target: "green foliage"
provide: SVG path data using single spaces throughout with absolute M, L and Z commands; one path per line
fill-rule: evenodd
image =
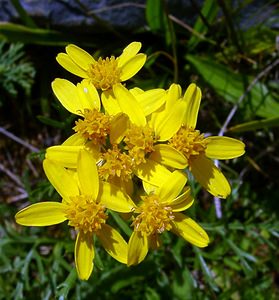
M 203 78 L 214 90 L 217 93 L 225 100 L 236 103 L 242 95 L 247 87 L 247 83 L 252 81 L 251 77 L 246 76 L 246 74 L 235 74 L 230 68 L 218 63 L 209 57 L 204 58 L 199 56 L 189 55 L 187 57 L 188 61 L 192 64 Z M 278 116 L 279 112 L 279 105 L 273 97 L 268 89 L 264 84 L 257 82 L 253 87 L 251 91 L 247 96 L 248 100 L 246 105 L 247 107 L 246 112 L 249 118 L 253 117 L 256 115 L 268 118 Z
M 0 42 L 0 87 L 5 90 L 5 92 L 14 97 L 18 95 L 18 87 L 22 88 L 25 93 L 29 95 L 33 83 L 35 74 L 35 70 L 32 63 L 28 62 L 25 56 L 23 49 L 23 44 L 18 43 L 14 44 L 10 44 L 9 48 L 6 49 L 8 45 L 4 42 Z
M 261 120 L 254 121 L 248 122 L 241 124 L 239 124 L 228 129 L 231 131 L 234 132 L 243 132 L 260 129 L 265 128 L 274 127 L 278 127 L 279 125 L 279 117 L 275 117 L 273 118 L 269 118 Z
M 55 200 L 60 199 L 39 168 L 44 155 L 44 150 L 37 154 L 29 155 L 24 152 L 23 147 L 0 137 L 1 164 L 20 179 L 22 185 L 18 186 L 1 168 L 0 185 L 1 189 L 0 208 L 0 299 L 88 299 L 155 300 L 160 299 L 189 300 L 241 300 L 273 300 L 278 299 L 279 257 L 278 152 L 278 75 L 275 68 L 267 68 L 278 59 L 274 40 L 278 33 L 271 25 L 270 18 L 262 21 L 260 25 L 252 25 L 244 30 L 238 23 L 242 11 L 255 1 L 239 1 L 233 6 L 230 1 L 203 1 L 202 6 L 196 8 L 196 20 L 192 26 L 170 18 L 166 1 L 150 1 L 146 2 L 145 14 L 148 27 L 129 33 L 129 38 L 113 40 L 110 32 L 102 40 L 96 35 L 76 34 L 35 27 L 33 22 L 19 6 L 22 24 L 0 23 L 0 38 L 5 41 L 36 45 L 35 53 L 30 47 L 23 52 L 23 44 L 0 43 L 0 85 L 4 92 L 16 99 L 19 117 L 15 119 L 12 110 L 0 110 L 6 121 L 15 130 L 24 124 L 29 134 L 20 136 L 25 140 L 30 138 L 40 148 L 60 143 L 70 134 L 75 119 L 58 104 L 51 93 L 49 83 L 56 77 L 66 77 L 60 67 L 51 64 L 62 45 L 72 42 L 88 46 L 88 52 L 119 54 L 120 49 L 132 40 L 142 41 L 144 52 L 148 53 L 148 60 L 144 68 L 131 83 L 144 89 L 158 87 L 168 88 L 173 79 L 185 88 L 192 81 L 197 82 L 203 93 L 202 107 L 199 117 L 199 123 L 204 131 L 217 134 L 234 106 L 242 97 L 242 102 L 236 107 L 235 114 L 228 125 L 228 134 L 243 140 L 246 145 L 246 155 L 229 163 L 223 162 L 221 167 L 231 181 L 232 195 L 221 203 L 222 218 L 217 218 L 213 199 L 189 178 L 189 183 L 197 202 L 188 212 L 190 216 L 201 222 L 211 239 L 209 247 L 199 250 L 175 236 L 167 233 L 163 235 L 163 247 L 150 253 L 145 261 L 138 266 L 128 267 L 115 262 L 99 245 L 98 240 L 94 241 L 96 248 L 94 273 L 88 282 L 78 280 L 73 261 L 74 243 L 74 232 L 70 232 L 65 224 L 42 228 L 27 228 L 14 224 L 14 214 L 23 206 L 45 200 Z M 129 236 L 131 229 L 120 216 L 110 212 L 110 222 L 120 228 L 124 237 Z M 264 11 L 267 5 L 274 5 L 273 20 L 278 22 L 278 7 L 275 0 L 261 3 L 256 13 Z M 7 187 L 12 195 L 23 190 L 28 193 L 28 197 L 11 203 L 6 193 Z M 21 107 L 20 89 L 29 95 Z M 35 73 L 33 65 L 38 60 L 36 67 L 38 78 L 31 92 Z M 49 67 L 40 68 L 41 61 L 48 59 Z M 38 174 L 30 171 L 33 163 Z M 126 32 L 118 32 L 125 37 Z M 31 63 L 25 58 L 30 57 Z
M 204 1 L 203 6 L 201 10 L 201 14 L 198 18 L 193 28 L 193 33 L 188 43 L 187 47 L 188 47 L 192 52 L 197 45 L 198 45 L 201 40 L 202 36 L 204 40 L 205 33 L 206 34 L 210 28 L 211 24 L 216 20 L 217 15 L 219 11 L 219 7 L 216 0 L 208 0 Z

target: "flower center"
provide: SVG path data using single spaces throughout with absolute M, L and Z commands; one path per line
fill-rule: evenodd
M 136 230 L 134 231 L 139 231 L 144 233 L 148 235 L 160 233 L 164 232 L 166 230 L 170 230 L 171 226 L 170 221 L 174 219 L 171 207 L 162 205 L 159 201 L 158 195 L 143 196 L 143 204 L 139 208 L 140 213 L 134 220 L 132 224 Z
M 182 126 L 176 134 L 171 138 L 169 143 L 171 146 L 184 154 L 188 160 L 197 156 L 204 152 L 207 146 L 207 144 L 204 138 L 204 134 L 200 134 L 200 131 L 189 128 Z
M 105 213 L 105 207 L 100 204 L 95 202 L 90 195 L 81 195 L 79 196 L 75 196 L 70 198 L 71 202 L 67 203 L 68 207 L 66 211 L 66 216 L 69 221 L 68 225 L 75 227 L 76 230 L 83 231 L 84 233 L 91 232 L 96 232 L 100 230 L 103 223 L 105 223 L 108 216 Z
M 133 159 L 136 165 L 138 165 L 141 163 L 146 162 L 145 158 L 147 154 L 153 152 L 154 150 L 153 144 L 156 142 L 153 130 L 149 127 L 148 126 L 142 127 L 137 126 L 133 124 L 130 127 L 127 131 L 125 135 L 124 141 L 126 145 L 125 149 L 129 151 L 129 154 Z
M 120 149 L 115 144 L 112 149 L 108 149 L 106 152 L 101 155 L 101 157 L 104 163 L 99 167 L 98 172 L 99 170 L 99 175 L 102 179 L 107 180 L 113 179 L 114 177 L 118 177 L 126 181 L 131 177 L 133 171 L 133 167 L 134 165 L 131 157 L 125 153 L 121 153 Z
M 113 55 L 109 58 L 104 59 L 100 58 L 96 62 L 90 65 L 88 71 L 87 69 L 88 76 L 89 76 L 92 83 L 97 89 L 107 90 L 111 88 L 114 84 L 119 83 L 121 82 L 120 77 L 121 74 L 121 70 L 118 66 L 117 61 Z
M 91 110 L 89 109 L 85 109 L 84 112 L 84 120 L 80 119 L 75 122 L 76 127 L 73 127 L 74 130 L 82 135 L 85 139 L 89 139 L 90 140 L 96 145 L 101 144 L 105 144 L 106 137 L 107 137 L 110 132 L 111 122 L 111 117 L 104 114 L 95 109 Z

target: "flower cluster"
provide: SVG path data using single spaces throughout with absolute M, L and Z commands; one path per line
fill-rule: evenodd
M 75 264 L 79 278 L 86 281 L 93 271 L 94 251 L 93 236 L 96 236 L 107 253 L 120 262 L 129 266 L 139 264 L 146 256 L 149 249 L 156 249 L 161 245 L 160 236 L 166 231 L 171 231 L 197 247 L 206 247 L 209 242 L 209 237 L 202 227 L 182 212 L 188 209 L 194 202 L 190 188 L 187 184 L 186 167 L 191 172 L 196 180 L 212 195 L 225 199 L 231 192 L 230 186 L 224 175 L 214 164 L 212 159 L 230 159 L 241 156 L 244 152 L 244 145 L 241 141 L 227 137 L 210 136 L 206 137 L 196 127 L 197 119 L 201 98 L 201 91 L 194 83 L 190 84 L 183 95 L 179 84 L 173 84 L 166 90 L 157 88 L 145 91 L 137 87 L 129 89 L 122 83 L 136 74 L 143 66 L 146 60 L 146 55 L 139 52 L 142 43 L 134 42 L 126 47 L 120 56 L 95 59 L 85 51 L 74 45 L 66 46 L 66 53 L 58 53 L 57 62 L 68 71 L 82 78 L 76 85 L 65 79 L 55 79 L 52 83 L 53 92 L 62 105 L 71 113 L 77 116 L 73 129 L 74 133 L 64 143 L 47 148 L 43 166 L 46 176 L 62 198 L 61 202 L 48 201 L 31 205 L 16 213 L 16 223 L 27 226 L 47 226 L 67 221 L 77 232 L 75 246 Z M 120 213 L 134 230 L 127 242 L 118 231 L 110 225 L 109 211 Z

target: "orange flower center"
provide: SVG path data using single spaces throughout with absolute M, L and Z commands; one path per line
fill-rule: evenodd
M 118 177 L 125 181 L 126 181 L 131 178 L 132 173 L 133 171 L 133 167 L 134 165 L 131 157 L 125 153 L 122 153 L 119 148 L 115 144 L 112 149 L 108 149 L 106 152 L 101 155 L 102 161 L 103 159 L 103 164 L 99 167 L 98 172 L 99 170 L 99 175 L 102 179 L 107 180 L 113 179 L 114 177 Z
M 70 202 L 66 204 L 69 206 L 66 210 L 66 216 L 69 221 L 68 225 L 75 227 L 76 230 L 83 231 L 85 234 L 90 231 L 90 233 L 99 231 L 104 223 L 105 223 L 108 216 L 105 213 L 105 207 L 99 203 L 95 202 L 90 195 L 80 195 L 78 196 L 70 197 Z
M 204 152 L 207 146 L 207 144 L 204 138 L 204 135 L 199 133 L 201 131 L 190 128 L 183 126 L 182 126 L 176 134 L 170 139 L 169 143 L 171 146 L 184 154 L 188 160 L 197 156 Z
M 129 151 L 129 155 L 132 157 L 135 164 L 138 165 L 141 163 L 146 162 L 146 158 L 145 160 L 147 154 L 153 152 L 154 150 L 153 144 L 156 142 L 153 130 L 149 127 L 148 126 L 142 127 L 137 126 L 133 124 L 132 123 L 130 127 L 127 131 L 125 135 L 124 141 L 126 145 L 125 149 Z
M 134 220 L 132 224 L 135 229 L 133 230 L 142 232 L 148 235 L 150 235 L 164 232 L 166 230 L 170 230 L 171 226 L 170 222 L 174 219 L 173 213 L 171 207 L 161 204 L 157 195 L 150 195 L 148 196 L 143 196 L 143 201 L 142 205 L 138 208 L 139 214 Z
M 117 61 L 113 55 L 109 58 L 104 59 L 100 58 L 96 62 L 90 65 L 88 70 L 87 71 L 89 78 L 93 85 L 98 89 L 106 90 L 111 89 L 114 84 L 119 83 L 121 82 L 120 78 L 121 74 L 121 70 L 118 66 L 118 65 Z
M 111 143 L 110 138 L 111 131 L 113 130 L 112 126 L 114 126 L 113 117 L 100 112 L 96 109 L 85 109 L 83 114 L 85 119 L 78 119 L 75 123 L 74 130 L 82 136 L 85 140 L 91 142 L 86 144 L 86 145 L 89 150 L 91 145 L 95 156 L 98 156 L 98 171 L 101 178 L 106 181 L 113 181 L 118 178 L 124 181 L 128 181 L 132 176 L 136 167 L 142 163 L 146 163 L 146 159 L 149 154 L 155 150 L 154 145 L 156 142 L 156 138 L 152 129 L 146 125 L 147 126 L 141 127 L 130 123 L 130 127 L 125 131 L 124 139 L 116 144 Z M 98 153 L 94 153 L 96 146 L 98 146 Z
M 95 145 L 104 144 L 105 144 L 106 137 L 107 137 L 110 132 L 111 122 L 111 117 L 102 113 L 95 109 L 91 110 L 89 109 L 85 109 L 84 112 L 84 119 L 79 119 L 79 120 L 75 122 L 76 127 L 73 127 L 74 130 L 79 133 L 86 139 L 91 140 Z

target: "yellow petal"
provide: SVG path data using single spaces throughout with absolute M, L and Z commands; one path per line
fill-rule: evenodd
M 146 194 L 150 195 L 151 194 L 157 194 L 157 191 L 159 187 L 151 184 L 145 181 L 142 181 L 142 183 L 144 190 L 146 193 Z
M 123 140 L 125 133 L 129 126 L 129 119 L 127 115 L 122 113 L 117 113 L 119 114 L 115 115 L 111 122 L 110 139 L 111 144 L 118 144 Z
M 184 99 L 186 102 L 186 110 L 184 118 L 184 124 L 186 127 L 193 128 L 193 130 L 196 126 L 198 114 L 199 109 L 201 100 L 201 91 L 199 87 L 198 87 L 193 83 L 188 86 L 188 87 L 184 95 Z
M 78 154 L 80 150 L 84 149 L 84 146 L 68 146 L 60 145 L 58 146 L 54 146 L 47 148 L 46 153 L 46 159 L 50 160 L 58 164 L 63 167 L 70 168 L 76 168 L 77 166 L 77 162 Z
M 75 180 L 65 168 L 52 161 L 46 158 L 43 162 L 43 168 L 47 177 L 51 183 L 57 191 L 62 197 L 63 198 L 69 198 L 69 196 L 74 196 L 79 195 L 79 189 L 77 184 Z
M 80 77 L 84 78 L 88 78 L 86 71 L 81 68 L 76 64 L 73 61 L 67 54 L 63 53 L 59 53 L 56 58 L 57 62 L 65 69 L 70 72 Z
M 205 152 L 206 156 L 210 158 L 217 159 L 230 159 L 238 157 L 244 154 L 245 152 L 245 144 L 239 140 L 228 137 L 214 136 L 204 139 L 208 143 Z
M 191 160 L 190 164 L 190 170 L 193 174 L 196 180 L 210 193 L 214 196 L 221 198 L 225 198 L 231 193 L 231 189 L 229 184 L 227 180 L 220 170 L 217 168 L 211 160 L 202 155 L 201 154 L 198 158 Z
M 62 145 L 67 146 L 82 146 L 86 143 L 86 139 L 79 134 L 80 133 L 76 133 L 72 135 L 62 143 Z
M 176 84 L 172 84 L 166 94 L 166 109 L 172 109 L 172 108 L 175 104 L 181 97 L 182 90 L 180 85 Z
M 171 231 L 185 239 L 187 241 L 198 247 L 204 247 L 208 246 L 209 242 L 209 238 L 207 234 L 202 227 L 195 222 L 195 221 L 188 217 L 180 213 L 174 213 L 175 217 L 174 221 L 171 221 L 172 225 L 172 227 Z
M 92 109 L 90 110 L 97 109 L 99 112 L 101 106 L 100 102 L 100 98 L 98 93 L 94 85 L 89 82 L 89 81 L 85 79 L 81 81 L 83 82 L 77 84 L 77 89 L 78 99 L 81 111 L 83 113 L 85 109 Z
M 131 78 L 132 77 L 142 68 L 146 61 L 147 56 L 144 54 L 140 53 L 133 57 L 124 64 L 121 68 L 121 75 L 120 77 L 121 81 L 125 81 Z
M 75 261 L 78 277 L 82 280 L 88 280 L 93 270 L 93 261 L 95 254 L 93 242 L 92 235 L 91 233 L 84 234 L 83 232 L 79 232 L 76 239 L 75 248 Z
M 120 107 L 114 95 L 112 90 L 107 90 L 109 91 L 103 91 L 103 93 L 101 95 L 102 104 L 103 104 L 105 110 L 108 115 L 115 115 L 121 112 L 122 112 Z
M 183 169 L 187 167 L 188 163 L 188 161 L 186 157 L 180 152 L 174 148 L 166 144 L 158 144 L 154 146 L 154 150 L 149 157 L 150 159 L 155 161 L 161 164 L 177 169 Z
M 87 151 L 91 153 L 92 157 L 94 158 L 97 163 L 97 165 L 100 160 L 100 155 L 101 157 L 100 150 L 100 145 L 96 145 L 91 141 L 89 141 L 89 143 L 88 141 L 84 147 Z
M 143 111 L 140 105 L 137 101 L 135 97 L 121 84 L 117 84 L 113 86 L 113 90 L 114 94 L 123 113 L 127 114 L 130 118 L 131 122 L 138 126 L 145 126 L 146 124 L 146 119 Z
M 191 195 L 191 192 L 190 187 L 186 187 L 183 193 L 172 201 L 171 205 L 172 211 L 176 212 L 183 211 L 187 209 L 193 205 L 194 200 Z
M 90 65 L 95 63 L 95 61 L 94 59 L 89 53 L 77 46 L 72 44 L 71 44 L 66 47 L 66 51 L 69 56 L 73 61 L 74 63 L 84 70 L 87 71 Z
M 128 61 L 138 53 L 141 48 L 141 43 L 139 42 L 132 42 L 125 48 L 124 49 L 122 53 L 118 58 L 117 60 L 119 68 L 120 67 L 121 67 Z
M 100 181 L 100 183 L 98 201 L 102 203 L 109 209 L 114 210 L 112 211 L 122 212 L 124 213 L 131 212 L 135 206 L 135 205 L 129 196 L 118 187 L 110 183 Z
M 94 200 L 96 200 L 99 192 L 99 177 L 97 169 L 96 162 L 91 153 L 85 150 L 81 150 L 78 155 L 77 168 L 78 177 L 82 194 L 87 195 L 92 195 Z
M 154 161 L 147 159 L 145 163 L 138 165 L 134 172 L 136 175 L 138 177 L 144 181 L 156 186 L 159 186 L 167 179 L 171 172 L 168 169 Z
M 57 202 L 40 202 L 42 203 L 37 203 L 29 206 L 25 208 L 18 212 L 15 216 L 16 222 L 21 225 L 28 226 L 47 226 L 61 223 L 67 219 L 65 215 L 65 209 L 67 208 L 64 204 Z
M 103 224 L 101 229 L 99 233 L 98 234 L 98 238 L 99 238 L 102 245 L 109 255 L 111 255 L 113 258 L 122 263 L 127 264 L 128 248 L 127 242 L 126 242 L 117 230 L 106 224 Z
M 172 108 L 166 109 L 157 113 L 154 114 L 153 125 L 156 136 L 159 136 L 159 141 L 165 141 L 170 139 L 178 130 L 181 127 L 183 119 L 185 113 L 185 109 L 186 105 L 185 101 L 179 100 L 174 104 Z
M 170 174 L 166 181 L 163 182 L 157 191 L 157 195 L 159 196 L 161 202 L 165 202 L 166 203 L 171 204 L 173 201 L 179 194 L 185 185 L 187 181 L 187 179 L 186 174 L 180 171 L 175 170 L 175 171 Z
M 77 88 L 74 84 L 69 81 L 65 79 L 61 79 L 57 78 L 52 83 L 52 88 L 55 95 L 62 105 L 70 112 L 74 114 L 82 116 L 83 111 L 83 107 L 82 107 L 78 97 Z
M 127 265 L 129 266 L 138 264 L 143 261 L 146 256 L 148 252 L 148 240 L 146 235 L 139 232 L 134 231 L 131 236 L 128 243 L 128 260 Z
M 152 89 L 147 91 L 146 91 L 136 96 L 135 96 L 137 101 L 138 101 L 144 112 L 145 116 L 149 115 L 156 110 L 162 106 L 165 102 L 165 95 L 166 93 L 164 89 Z
M 138 87 L 133 87 L 135 88 L 129 89 L 129 93 L 130 91 L 134 97 L 136 97 L 144 93 L 144 89 L 143 91 L 142 89 Z
M 123 192 L 127 194 L 131 197 L 133 195 L 134 189 L 134 184 L 132 178 L 128 178 L 127 180 L 123 179 L 119 178 L 121 177 L 114 176 L 109 182 L 115 186 L 119 187 Z

